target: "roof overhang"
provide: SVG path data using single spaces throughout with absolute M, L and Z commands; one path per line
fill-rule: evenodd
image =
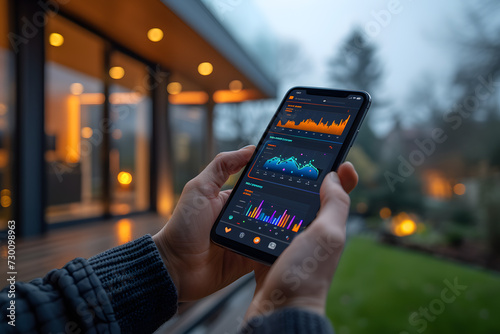
M 260 98 L 275 97 L 276 85 L 257 65 L 221 25 L 201 2 L 192 0 L 173 1 L 147 0 L 73 0 L 61 6 L 61 12 L 81 23 L 150 62 L 159 64 L 173 73 L 176 79 L 187 80 L 182 84 L 189 90 L 201 89 L 212 95 L 217 90 L 227 90 L 229 84 L 233 79 L 242 81 L 245 89 L 257 91 L 251 98 Z M 165 37 L 159 42 L 151 42 L 147 37 L 147 31 L 152 28 L 161 28 Z M 197 69 L 199 64 L 206 61 L 213 63 L 214 72 L 208 76 L 201 76 Z

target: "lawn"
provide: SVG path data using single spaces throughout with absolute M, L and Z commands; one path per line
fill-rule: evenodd
M 333 324 L 337 334 L 372 333 L 393 333 L 397 334 L 426 333 L 500 333 L 500 275 L 483 270 L 395 247 L 383 245 L 371 239 L 356 237 L 348 240 L 347 244 L 328 297 L 327 313 Z M 447 285 L 459 284 L 453 292 Z M 418 312 L 410 320 L 410 316 L 413 312 Z

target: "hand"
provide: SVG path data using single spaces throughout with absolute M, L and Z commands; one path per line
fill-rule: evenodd
M 281 307 L 296 307 L 323 314 L 325 307 L 327 294 L 342 252 L 345 240 L 345 225 L 349 210 L 350 200 L 348 194 L 357 185 L 358 177 L 352 164 L 345 163 L 338 168 L 338 174 L 333 172 L 327 175 L 320 190 L 321 208 L 316 218 L 306 230 L 297 236 L 276 261 L 271 268 L 267 267 L 256 268 L 255 273 L 257 285 L 253 300 L 248 309 L 246 315 L 247 320 L 259 315 L 270 313 Z
M 177 289 L 179 301 L 188 301 L 200 299 L 226 286 L 242 276 L 257 268 L 265 266 L 214 244 L 210 239 L 210 231 L 213 225 L 229 196 L 230 190 L 220 192 L 221 188 L 230 175 L 237 172 L 248 163 L 255 149 L 255 146 L 248 146 L 237 151 L 220 153 L 199 175 L 187 183 L 171 218 L 161 231 L 152 237 L 155 242 L 170 275 Z

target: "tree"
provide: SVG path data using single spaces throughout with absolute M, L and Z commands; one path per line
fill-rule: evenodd
M 470 116 L 462 118 L 462 124 L 454 134 L 464 142 L 463 147 L 468 148 L 463 153 L 465 159 L 471 167 L 475 165 L 479 176 L 480 186 L 480 209 L 486 236 L 489 246 L 491 262 L 500 254 L 500 225 L 498 221 L 500 213 L 498 202 L 500 183 L 500 140 L 497 135 L 500 124 L 500 115 L 498 82 L 500 78 L 500 41 L 498 37 L 500 33 L 500 18 L 497 13 L 500 8 L 498 1 L 489 1 L 469 5 L 467 16 L 470 27 L 467 34 L 461 35 L 460 41 L 462 63 L 455 77 L 455 84 L 462 92 L 458 99 L 457 104 L 476 101 L 475 105 L 469 105 Z
M 381 105 L 380 101 L 376 92 L 376 87 L 381 83 L 383 71 L 382 67 L 376 55 L 377 49 L 375 45 L 368 42 L 363 32 L 359 28 L 355 28 L 346 39 L 338 51 L 329 62 L 329 78 L 333 85 L 342 89 L 364 90 L 372 94 L 373 100 L 371 110 L 368 115 L 365 122 L 369 123 L 371 116 Z M 373 161 L 379 161 L 379 149 L 378 140 L 370 127 L 365 124 L 357 137 L 357 143 Z
M 346 39 L 339 51 L 331 60 L 329 64 L 330 69 L 329 74 L 332 83 L 342 85 L 343 88 L 350 89 L 359 89 L 372 92 L 381 81 L 383 72 L 379 61 L 376 57 L 376 46 L 368 42 L 362 31 L 358 28 L 355 28 Z

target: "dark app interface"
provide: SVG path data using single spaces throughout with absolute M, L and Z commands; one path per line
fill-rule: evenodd
M 319 193 L 322 181 L 331 168 L 363 102 L 363 96 L 354 94 L 343 98 L 308 95 L 305 90 L 293 90 L 287 98 L 264 140 L 253 162 L 237 188 L 216 229 L 217 234 L 271 254 L 277 256 L 284 250 L 297 234 L 313 221 L 320 206 Z

